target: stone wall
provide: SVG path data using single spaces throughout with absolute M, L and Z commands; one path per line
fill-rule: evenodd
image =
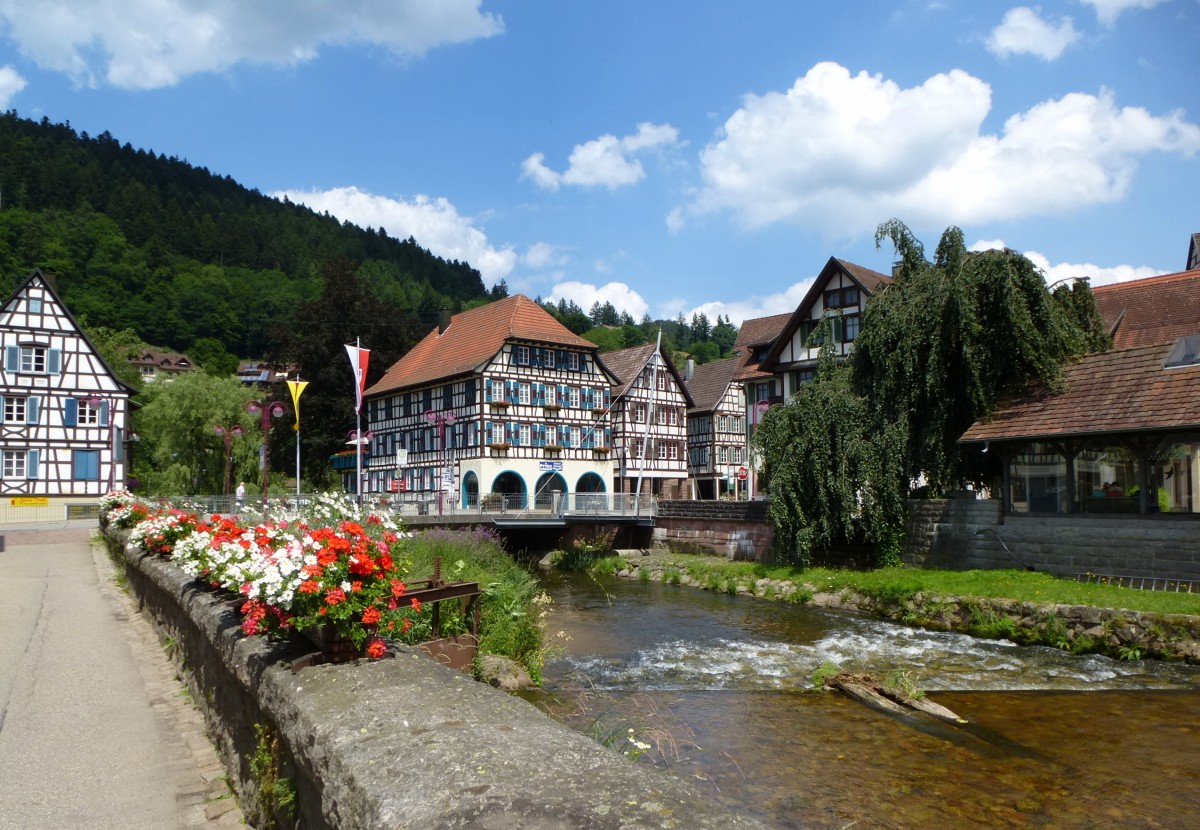
M 659 504 L 652 541 L 656 547 L 664 547 L 678 552 L 715 554 L 738 560 L 769 561 L 773 539 L 773 527 L 767 519 L 767 503 L 762 501 L 702 500 L 661 500 Z
M 273 817 L 278 827 L 328 828 L 437 827 L 544 830 L 642 828 L 763 828 L 760 824 L 701 798 L 688 784 L 654 768 L 638 765 L 553 721 L 526 702 L 476 681 L 404 646 L 393 646 L 394 659 L 306 667 L 294 673 L 290 664 L 311 650 L 297 640 L 277 641 L 241 635 L 237 598 L 208 591 L 168 562 L 126 544 L 127 533 L 107 531 L 110 544 L 125 560 L 129 586 L 176 660 L 251 821 L 264 801 L 262 763 L 257 774 L 250 763 L 257 750 L 295 793 L 295 813 L 279 810 Z
M 1000 500 L 910 500 L 905 564 L 921 567 L 956 569 L 1029 568 L 1071 578 L 1083 573 L 1200 581 L 1200 516 L 1166 514 L 1150 516 L 1106 514 L 1079 516 L 1049 516 L 1003 515 Z

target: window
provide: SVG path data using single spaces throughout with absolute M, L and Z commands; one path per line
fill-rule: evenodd
M 657 376 L 657 389 L 660 391 L 665 391 L 667 387 L 666 373 L 660 371 Z
M 518 387 L 519 403 L 527 406 L 530 402 L 530 384 L 526 383 L 519 383 Z
M 105 405 L 101 402 L 95 405 L 87 399 L 80 399 L 77 403 L 77 419 L 76 424 L 79 426 L 95 426 L 101 424 L 101 409 Z
M 23 450 L 3 450 L 3 478 L 8 479 L 25 479 L 27 468 L 27 453 Z
M 678 424 L 679 420 L 679 414 L 676 408 L 672 407 L 668 409 L 668 420 L 670 425 L 674 426 Z
M 530 365 L 530 351 L 528 346 L 515 346 L 514 351 L 515 363 L 522 366 L 526 366 Z
M 671 442 L 668 447 L 668 456 L 670 460 L 678 460 L 678 446 L 676 442 Z
M 544 405 L 548 406 L 552 406 L 556 405 L 556 388 L 552 385 L 543 385 Z
M 27 399 L 23 397 L 6 397 L 4 400 L 4 423 L 25 423 L 27 411 Z
M 742 460 L 740 447 L 735 447 L 731 449 L 731 455 L 730 462 L 734 464 L 741 464 Z
M 549 369 L 555 369 L 555 359 L 556 352 L 551 349 L 545 349 L 543 352 L 543 367 Z
M 791 386 L 793 394 L 798 391 L 801 385 L 811 382 L 815 379 L 815 369 L 804 369 L 800 370 L 796 370 L 791 373 Z
M 72 455 L 73 480 L 94 481 L 99 480 L 100 454 L 98 450 L 75 450 Z
M 573 371 L 578 371 L 580 367 L 579 354 L 574 352 L 568 352 L 566 355 L 566 369 Z
M 668 451 L 667 442 L 659 441 L 657 448 L 657 456 L 659 460 L 666 460 L 668 456 Z
M 717 449 L 717 464 L 726 464 L 728 460 L 728 451 L 726 447 L 718 446 Z
M 570 387 L 569 391 L 570 401 L 570 408 L 579 408 L 581 404 L 580 401 L 580 389 L 577 387 Z
M 848 286 L 840 288 L 836 288 L 825 292 L 824 297 L 824 307 L 827 309 L 835 309 L 851 307 L 857 307 L 859 303 L 859 289 L 855 286 Z
M 28 300 L 29 310 L 30 314 L 40 314 L 43 309 L 43 303 L 41 298 L 31 298 Z
M 656 420 L 659 425 L 666 425 L 666 408 L 659 406 L 656 409 Z
M 524 446 L 531 446 L 531 424 L 520 424 L 518 432 L 518 444 Z
M 635 423 L 646 423 L 646 403 L 636 403 L 633 410 Z
M 721 432 L 727 431 L 727 425 L 728 417 L 723 415 L 718 415 L 716 418 L 716 431 Z

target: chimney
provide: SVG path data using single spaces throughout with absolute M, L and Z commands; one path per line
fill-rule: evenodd
M 689 357 L 686 362 L 685 367 L 685 374 L 684 378 L 685 382 L 691 382 L 694 374 L 695 367 L 695 363 L 694 359 Z
M 893 279 L 897 278 L 901 275 L 903 268 L 903 261 L 894 261 L 891 267 L 891 275 Z
M 451 320 L 451 312 L 447 309 L 442 309 L 439 314 L 439 335 L 443 334 L 449 327 Z

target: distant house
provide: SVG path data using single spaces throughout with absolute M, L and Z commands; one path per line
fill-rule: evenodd
M 152 382 L 169 379 L 181 373 L 191 371 L 195 366 L 187 355 L 180 353 L 152 350 L 146 350 L 129 355 L 128 359 L 131 364 L 137 368 L 144 382 Z
M 891 284 L 893 278 L 859 265 L 831 257 L 796 310 L 790 317 L 761 362 L 762 369 L 773 373 L 778 379 L 782 397 L 785 401 L 797 392 L 800 385 L 814 379 L 821 345 L 815 336 L 823 319 L 829 319 L 832 344 L 838 357 L 847 357 L 858 334 L 867 300 L 884 286 Z
M 289 374 L 295 371 L 295 368 L 282 367 L 263 361 L 239 361 L 237 371 L 237 378 L 243 385 L 258 387 L 269 387 L 286 381 Z
M 1115 341 L 1112 351 L 1089 355 L 1066 367 L 1062 392 L 1035 387 L 1003 403 L 992 416 L 972 424 L 959 441 L 984 447 L 1004 459 L 1003 499 L 1007 512 L 1052 514 L 1075 513 L 1200 513 L 1200 268 L 1189 271 L 1093 288 L 1098 308 Z
M 734 374 L 734 380 L 742 384 L 744 393 L 746 437 L 748 442 L 763 412 L 770 406 L 783 401 L 780 379 L 762 367 L 772 346 L 791 318 L 793 314 L 782 314 L 759 318 L 753 318 L 742 322 L 734 348 L 738 355 L 738 366 Z M 751 457 L 748 478 L 748 497 L 752 498 L 759 492 L 758 479 L 758 466 Z
M 0 380 L 3 414 L 0 441 L 3 463 L 0 491 L 5 497 L 4 514 L 14 521 L 22 518 L 22 506 L 48 507 L 56 518 L 65 518 L 73 505 L 93 504 L 106 492 L 126 486 L 129 398 L 137 392 L 123 383 L 107 365 L 58 296 L 50 278 L 35 270 L 12 294 L 0 309 L 0 347 L 5 355 Z
M 745 492 L 746 482 L 739 477 L 740 469 L 748 467 L 749 452 L 747 442 L 745 396 L 742 382 L 734 379 L 742 359 L 736 357 L 694 367 L 688 377 L 685 372 L 685 382 L 694 403 L 687 413 L 688 471 L 696 499 L 713 499 Z
M 409 498 L 463 507 L 485 506 L 501 495 L 507 508 L 551 508 L 557 494 L 605 493 L 612 479 L 612 429 L 607 417 L 615 378 L 597 357 L 597 346 L 567 330 L 532 299 L 518 294 L 453 316 L 445 313 L 440 324 L 366 390 L 367 422 L 373 435 L 366 470 L 366 490 L 373 492 L 401 491 Z M 403 465 L 397 464 L 400 449 L 407 454 Z
M 687 498 L 687 411 L 693 403 L 682 378 L 666 354 L 652 343 L 600 355 L 604 363 L 617 378 L 618 384 L 614 390 L 612 411 L 613 445 L 618 464 L 615 472 L 615 491 L 626 493 L 643 492 L 670 499 Z

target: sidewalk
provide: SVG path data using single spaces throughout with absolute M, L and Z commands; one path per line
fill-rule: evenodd
M 0 553 L 0 621 L 6 634 L 0 641 L 0 830 L 48 830 L 62 828 L 221 828 L 242 826 L 242 816 L 224 781 L 224 772 L 204 732 L 202 717 L 192 706 L 149 625 L 114 583 L 115 570 L 103 547 L 93 543 L 95 520 L 32 526 L 0 525 L 5 547 Z

